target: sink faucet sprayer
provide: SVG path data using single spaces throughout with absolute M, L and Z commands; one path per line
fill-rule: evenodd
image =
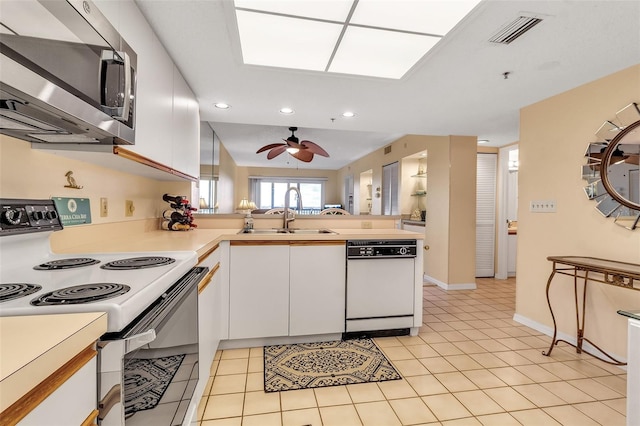
M 297 193 L 297 210 L 300 211 L 302 210 L 302 201 L 300 192 L 297 187 L 289 187 L 285 193 L 284 207 L 283 218 L 283 228 L 288 230 L 289 226 L 289 222 L 294 221 L 295 217 L 292 213 L 292 217 L 289 217 L 290 192 L 293 190 Z

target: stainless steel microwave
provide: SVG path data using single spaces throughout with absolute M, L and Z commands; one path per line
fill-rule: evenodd
M 135 144 L 136 75 L 137 55 L 90 0 L 21 0 L 17 1 L 2 1 L 0 20 L 0 133 L 37 143 L 50 143 Z

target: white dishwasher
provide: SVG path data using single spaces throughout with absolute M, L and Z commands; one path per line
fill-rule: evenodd
M 416 240 L 352 240 L 347 242 L 346 319 L 346 338 L 364 335 L 407 335 L 413 324 L 414 311 Z

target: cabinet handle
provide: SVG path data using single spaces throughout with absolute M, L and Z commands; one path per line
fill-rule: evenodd
M 201 294 L 209 284 L 211 281 L 213 277 L 220 267 L 220 262 L 218 262 L 212 269 L 199 284 L 198 287 L 198 294 Z
M 423 247 L 425 251 L 429 250 L 430 249 L 429 245 L 424 245 L 424 247 Z
M 114 406 L 122 400 L 120 396 L 121 392 L 121 385 L 117 384 L 112 387 L 107 393 L 103 399 L 98 403 L 99 414 L 98 418 L 100 421 L 104 420 L 106 416 L 112 408 Z

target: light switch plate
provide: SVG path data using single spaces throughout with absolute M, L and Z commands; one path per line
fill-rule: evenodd
M 551 213 L 556 212 L 556 200 L 534 200 L 530 202 L 530 212 L 537 213 Z
M 130 217 L 133 216 L 135 209 L 135 207 L 132 200 L 125 200 L 125 215 L 126 217 Z
M 106 197 L 102 197 L 101 199 L 100 197 L 100 217 L 107 217 L 108 215 L 108 200 Z

